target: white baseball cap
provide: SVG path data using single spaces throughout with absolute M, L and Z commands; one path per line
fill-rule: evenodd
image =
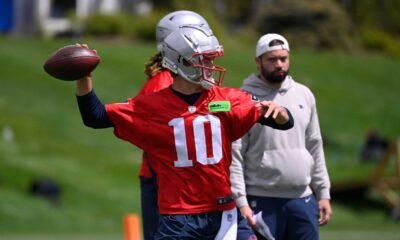
M 256 47 L 256 57 L 258 57 L 267 52 L 273 51 L 276 50 L 285 50 L 290 51 L 288 41 L 282 36 L 278 34 L 273 33 L 269 33 L 262 36 L 259 40 Z M 280 45 L 270 46 L 271 41 L 273 41 L 274 40 L 278 40 L 283 42 L 284 43 Z

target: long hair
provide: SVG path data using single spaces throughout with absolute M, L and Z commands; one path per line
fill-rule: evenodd
M 162 66 L 162 56 L 160 52 L 150 58 L 145 64 L 145 68 L 144 72 L 148 78 L 148 79 L 154 76 L 160 72 L 164 69 Z

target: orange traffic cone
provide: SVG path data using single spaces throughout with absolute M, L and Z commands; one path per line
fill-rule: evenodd
M 124 224 L 125 240 L 141 240 L 140 220 L 139 216 L 135 214 L 129 214 L 124 217 Z

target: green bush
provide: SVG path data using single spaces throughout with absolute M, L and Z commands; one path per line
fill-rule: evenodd
M 162 17 L 160 13 L 154 12 L 150 14 L 145 16 L 135 16 L 130 14 L 122 13 L 111 15 L 102 14 L 98 13 L 91 14 L 86 20 L 84 24 L 84 34 L 91 36 L 112 36 L 125 37 L 149 41 L 149 40 L 153 41 L 155 38 L 155 28 L 160 18 Z
M 156 27 L 159 21 L 163 16 L 163 14 L 158 12 L 151 12 L 153 13 L 143 16 L 133 16 L 131 20 L 130 24 L 132 27 L 132 37 L 147 41 L 154 41 L 155 39 L 155 33 Z
M 109 15 L 98 13 L 92 13 L 86 20 L 84 26 L 84 33 L 93 36 L 101 36 L 124 35 L 128 35 L 132 31 L 130 26 L 129 21 L 131 17 L 125 14 L 121 14 Z
M 391 55 L 400 55 L 400 39 L 393 36 L 384 31 L 376 29 L 364 29 L 360 35 L 361 37 L 361 43 L 366 49 L 376 51 L 384 52 Z
M 302 47 L 307 46 L 316 48 L 333 49 L 349 49 L 352 47 L 351 38 L 352 25 L 346 14 L 337 3 L 330 0 L 313 1 L 313 0 L 296 1 L 282 0 L 270 4 L 266 4 L 262 10 L 260 16 L 254 21 L 257 31 L 263 34 L 270 32 L 282 33 L 286 36 L 293 46 L 297 45 Z

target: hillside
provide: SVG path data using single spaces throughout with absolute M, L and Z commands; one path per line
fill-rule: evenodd
M 65 40 L 44 41 L 33 39 L 12 39 L 0 37 L 0 130 L 3 134 L 0 140 L 0 234 L 15 233 L 90 233 L 94 232 L 113 233 L 120 231 L 122 218 L 128 211 L 140 214 L 138 172 L 142 152 L 136 148 L 115 138 L 111 130 L 94 130 L 84 127 L 81 121 L 74 95 L 74 82 L 64 82 L 53 79 L 44 73 L 42 65 L 47 56 L 61 46 L 76 42 Z M 291 55 L 291 73 L 296 80 L 309 86 L 316 96 L 322 131 L 326 141 L 325 145 L 329 171 L 333 182 L 367 178 L 374 166 L 370 164 L 360 164 L 358 153 L 369 129 L 376 129 L 390 140 L 400 136 L 400 113 L 398 109 L 400 82 L 400 60 L 371 55 L 351 56 L 342 53 L 316 52 L 293 49 Z M 100 41 L 82 40 L 98 51 L 102 59 L 94 75 L 96 92 L 104 102 L 119 102 L 135 94 L 144 82 L 143 65 L 156 50 L 154 44 Z M 243 79 L 255 70 L 253 46 L 225 46 L 225 56 L 216 63 L 229 69 L 223 85 L 238 87 Z M 373 212 L 372 223 L 357 221 L 355 214 L 336 204 L 337 217 L 344 219 L 332 222 L 328 229 L 342 229 L 367 228 L 374 226 L 396 229 L 396 224 L 386 224 L 383 211 Z M 60 184 L 62 190 L 60 202 L 56 206 L 27 194 L 33 180 L 42 177 L 50 178 Z M 7 129 L 11 129 L 12 135 L 7 135 Z

